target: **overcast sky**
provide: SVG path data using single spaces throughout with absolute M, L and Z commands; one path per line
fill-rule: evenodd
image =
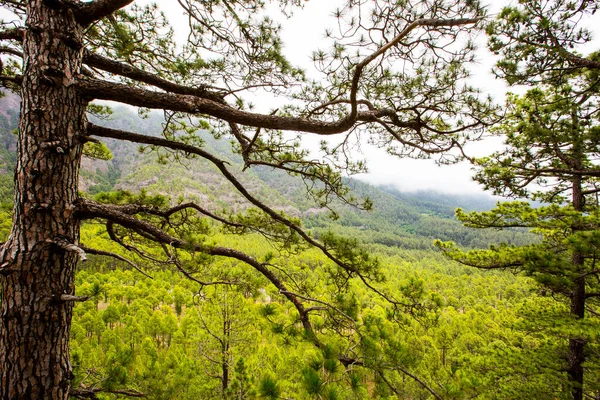
M 369 173 L 357 177 L 375 184 L 393 185 L 404 191 L 412 191 L 428 189 L 453 193 L 482 193 L 481 188 L 471 179 L 472 171 L 467 163 L 452 165 L 437 166 L 432 160 L 401 159 L 387 155 L 386 151 L 364 144 L 361 148 L 363 154 L 356 157 L 366 159 Z M 312 66 L 310 60 L 312 52 L 320 46 L 324 46 L 324 32 L 327 27 L 335 28 L 336 21 L 332 14 L 337 4 L 341 4 L 342 0 L 312 0 L 306 2 L 303 9 L 296 10 L 292 18 L 283 23 L 283 40 L 285 54 L 293 64 L 305 68 L 309 74 Z M 475 68 L 475 82 L 481 82 L 500 101 L 504 99 L 505 88 L 502 82 L 494 80 L 490 72 L 494 60 L 488 55 L 482 55 L 480 62 Z M 185 26 L 179 7 L 164 7 L 173 0 L 158 0 L 157 2 L 165 12 L 170 21 L 181 21 L 174 26 Z M 253 100 L 259 111 L 268 112 L 274 106 L 269 98 L 259 97 Z M 474 156 L 490 153 L 490 147 L 479 143 L 468 148 Z M 314 135 L 307 140 L 309 147 L 316 147 L 322 137 Z M 499 1 L 495 1 L 491 12 L 497 12 L 501 7 Z M 481 47 L 485 47 L 485 38 L 481 37 Z M 178 31 L 178 36 L 185 38 L 183 31 Z
M 363 144 L 361 148 L 363 155 L 358 157 L 367 160 L 369 173 L 357 177 L 375 184 L 393 185 L 404 191 L 413 191 L 429 189 L 451 193 L 484 193 L 482 189 L 472 178 L 473 172 L 469 164 L 465 162 L 453 165 L 437 166 L 433 160 L 424 160 L 402 159 L 390 156 L 384 150 Z M 323 45 L 325 28 L 335 26 L 335 20 L 331 13 L 342 0 L 312 0 L 305 2 L 303 9 L 296 10 L 292 18 L 283 23 L 283 35 L 284 51 L 291 62 L 310 71 L 311 66 L 310 59 L 312 51 Z M 503 82 L 494 78 L 490 71 L 495 61 L 493 57 L 485 48 L 486 37 L 481 34 L 478 63 L 473 68 L 473 81 L 475 86 L 483 88 L 485 94 L 490 94 L 499 103 L 503 103 L 507 89 Z M 491 153 L 501 145 L 501 140 L 495 140 L 469 145 L 466 149 L 469 155 L 482 156 Z M 185 25 L 178 7 L 162 7 L 171 21 L 181 20 L 180 26 Z M 274 107 L 268 98 L 259 98 L 255 100 L 259 111 L 268 112 L 270 107 Z M 510 1 L 490 0 L 490 15 L 497 13 Z M 314 146 L 323 138 L 316 136 L 308 137 L 309 148 Z M 596 15 L 593 21 L 588 21 L 588 26 L 600 26 L 600 15 Z M 158 4 L 162 6 L 170 3 L 173 0 L 159 0 Z M 592 49 L 600 49 L 600 42 L 597 37 Z
M 387 155 L 384 150 L 363 145 L 363 151 L 368 162 L 369 173 L 360 178 L 376 184 L 393 185 L 404 191 L 431 189 L 443 192 L 458 193 L 483 193 L 482 188 L 471 178 L 473 174 L 468 163 L 464 162 L 459 164 L 438 166 L 431 160 L 423 160 L 401 159 Z M 322 39 L 324 29 L 317 29 L 313 27 L 332 23 L 331 11 L 335 2 L 313 1 L 306 2 L 305 8 L 297 12 L 293 18 L 284 25 L 284 42 L 291 60 L 304 66 L 313 49 Z M 473 77 L 474 85 L 483 89 L 485 93 L 489 93 L 499 103 L 503 103 L 507 89 L 502 80 L 495 79 L 491 72 L 495 59 L 485 48 L 486 37 L 481 34 L 478 64 L 473 68 Z M 466 148 L 470 155 L 481 156 L 491 153 L 502 144 L 497 138 L 486 142 L 474 144 Z M 501 10 L 503 6 L 512 3 L 508 1 L 491 0 L 489 12 L 493 15 Z M 600 13 L 585 22 L 586 26 L 594 28 L 600 26 Z M 595 41 L 587 48 L 591 51 L 600 48 L 600 29 L 596 29 Z M 512 87 L 511 91 L 519 91 Z
M 423 160 L 401 159 L 387 155 L 384 150 L 363 145 L 363 151 L 368 162 L 369 174 L 360 177 L 372 183 L 393 185 L 404 191 L 411 191 L 427 189 L 453 193 L 483 193 L 482 188 L 470 177 L 474 174 L 467 163 L 452 165 L 437 166 L 432 160 Z M 303 10 L 297 12 L 292 19 L 284 24 L 284 41 L 288 56 L 293 62 L 304 66 L 310 58 L 311 51 L 322 41 L 325 26 L 332 22 L 331 11 L 337 1 L 322 1 L 314 0 L 307 2 Z M 500 103 L 504 102 L 507 89 L 502 80 L 496 80 L 490 71 L 496 59 L 484 48 L 486 39 L 483 34 L 480 38 L 479 62 L 473 69 L 474 85 L 480 87 Z M 497 139 L 483 143 L 477 143 L 467 148 L 468 153 L 479 157 L 492 152 L 502 144 Z M 489 12 L 493 15 L 501 10 L 504 5 L 510 4 L 509 1 L 491 0 Z M 584 22 L 586 26 L 594 28 L 600 26 L 600 12 L 590 20 Z M 592 51 L 600 48 L 600 27 L 594 41 L 588 48 Z

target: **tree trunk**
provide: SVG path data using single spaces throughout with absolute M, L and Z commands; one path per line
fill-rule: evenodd
M 221 354 L 222 358 L 222 392 L 224 398 L 229 386 L 229 368 L 231 332 L 231 321 L 228 308 L 228 304 L 225 303 L 223 313 L 223 334 Z
M 82 28 L 76 23 L 72 13 L 60 8 L 60 3 L 41 0 L 28 0 L 27 28 L 24 40 L 24 69 L 21 93 L 21 113 L 19 129 L 18 159 L 16 168 L 14 214 L 12 231 L 0 254 L 0 280 L 2 291 L 0 314 L 0 400 L 29 399 L 67 399 L 72 377 L 68 347 L 72 308 L 72 302 L 61 300 L 61 295 L 74 293 L 74 271 L 78 255 L 74 251 L 79 239 L 79 222 L 75 215 L 78 196 L 78 177 L 82 148 L 81 134 L 85 126 L 85 103 L 72 84 L 81 67 L 81 50 Z
M 586 339 L 579 337 L 569 337 L 568 364 L 568 373 L 570 382 L 572 386 L 571 393 L 574 400 L 583 400 L 583 395 L 584 371 L 583 366 L 585 359 L 585 353 Z M 581 274 L 574 282 L 575 286 L 570 298 L 570 314 L 578 319 L 583 319 L 585 314 L 585 301 L 586 299 L 584 267 L 584 256 L 580 253 L 576 251 L 572 253 L 573 272 Z M 573 183 L 572 205 L 576 211 L 583 212 L 584 204 L 584 197 L 582 191 L 582 181 L 581 176 L 574 176 Z M 573 232 L 577 231 L 578 227 L 573 227 Z
M 584 373 L 583 364 L 585 360 L 585 348 L 586 342 L 585 338 L 575 337 L 571 337 L 569 340 L 568 363 L 568 373 L 570 382 L 572 386 L 572 395 L 574 400 L 583 400 L 583 391 Z M 571 298 L 571 314 L 580 320 L 584 317 L 585 297 L 585 280 L 583 277 L 576 280 L 576 287 Z M 581 258 L 582 263 L 583 259 L 580 255 L 574 254 L 574 262 L 577 258 Z

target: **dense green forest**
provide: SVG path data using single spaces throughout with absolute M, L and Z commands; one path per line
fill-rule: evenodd
M 565 318 L 564 306 L 553 304 L 531 279 L 508 272 L 484 272 L 449 261 L 433 247 L 433 239 L 452 240 L 467 249 L 498 242 L 520 244 L 535 243 L 537 238 L 524 230 L 484 231 L 463 227 L 453 216 L 457 205 L 472 211 L 491 209 L 495 201 L 488 197 L 442 195 L 434 192 L 402 193 L 392 188 L 376 187 L 354 180 L 347 182 L 357 196 L 369 196 L 374 204 L 372 212 L 337 203 L 338 219 L 333 219 L 328 210 L 315 208 L 305 195 L 300 181 L 262 167 L 245 178 L 259 195 L 303 220 L 317 238 L 332 231 L 361 240 L 385 272 L 385 288 L 411 302 L 398 314 L 385 301 L 354 282 L 350 291 L 336 296 L 336 277 L 329 260 L 316 250 L 290 251 L 275 248 L 258 234 L 237 236 L 206 226 L 211 240 L 235 242 L 237 247 L 251 249 L 262 257 L 281 259 L 299 288 L 307 288 L 320 301 L 332 308 L 328 318 L 314 320 L 315 329 L 327 339 L 325 349 L 316 348 L 298 326 L 293 308 L 264 279 L 239 262 L 193 259 L 193 278 L 146 259 L 133 258 L 131 264 L 110 257 L 90 255 L 88 262 L 80 264 L 76 282 L 78 295 L 91 298 L 75 306 L 71 342 L 76 388 L 99 389 L 117 394 L 97 394 L 101 399 L 141 393 L 152 399 L 244 398 L 345 399 L 388 398 L 438 398 L 532 399 L 559 399 L 567 386 L 561 361 L 563 327 L 554 323 Z M 88 196 L 142 197 L 175 203 L 180 192 L 215 209 L 243 207 L 224 181 L 204 160 L 186 160 L 164 167 L 151 150 L 109 141 L 111 160 L 86 159 L 81 179 Z M 152 113 L 144 119 L 124 108 L 117 108 L 108 120 L 99 122 L 118 128 L 160 133 L 162 116 Z M 16 101 L 12 95 L 0 100 L 13 117 L 6 120 L 0 135 L 3 144 L 2 160 L 7 170 L 14 168 Z M 85 224 L 81 239 L 86 245 L 120 254 L 120 246 L 110 241 L 101 226 Z M 6 238 L 10 225 L 12 181 L 2 180 L 2 236 Z M 240 158 L 229 152 L 227 144 L 204 135 L 205 143 L 240 169 Z M 365 353 L 364 365 L 344 365 L 334 356 L 341 351 Z M 222 285 L 204 284 L 211 281 L 230 282 Z

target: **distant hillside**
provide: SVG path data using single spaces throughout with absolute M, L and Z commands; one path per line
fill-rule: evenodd
M 368 243 L 404 248 L 431 248 L 433 239 L 453 240 L 467 247 L 478 247 L 500 241 L 521 243 L 532 240 L 530 234 L 518 231 L 506 232 L 480 231 L 463 228 L 454 218 L 454 211 L 458 206 L 470 210 L 490 209 L 495 202 L 486 196 L 451 195 L 429 192 L 404 193 L 390 187 L 376 187 L 357 180 L 346 180 L 357 198 L 369 197 L 375 206 L 372 212 L 365 212 L 343 204 L 334 204 L 340 218 L 332 221 L 327 210 L 319 208 L 306 196 L 304 182 L 281 171 L 263 167 L 255 168 L 243 172 L 240 157 L 232 152 L 227 138 L 216 139 L 206 132 L 202 136 L 204 147 L 229 163 L 231 169 L 251 193 L 276 209 L 301 218 L 315 236 L 331 230 L 353 235 Z M 199 159 L 184 159 L 168 162 L 168 167 L 158 162 L 158 154 L 148 149 L 142 152 L 137 144 L 109 140 L 105 141 L 114 156 L 108 161 L 84 159 L 80 181 L 80 190 L 91 194 L 120 189 L 166 194 L 175 200 L 181 197 L 197 201 L 207 208 L 218 211 L 236 212 L 248 207 L 247 203 L 226 179 L 207 161 Z M 14 170 L 16 137 L 12 132 L 16 127 L 18 112 L 18 99 L 13 94 L 0 99 L 0 144 L 0 167 L 3 171 L 0 189 L 0 201 L 11 201 L 12 174 L 8 172 Z M 121 107 L 115 109 L 111 118 L 104 120 L 92 119 L 98 124 L 145 134 L 159 135 L 162 130 L 163 116 L 159 113 L 151 113 L 144 119 L 128 108 Z
M 390 186 L 379 186 L 380 189 L 405 202 L 416 206 L 422 209 L 427 209 L 433 214 L 443 216 L 453 216 L 456 208 L 460 207 L 466 210 L 473 211 L 477 211 L 488 210 L 495 206 L 496 200 L 491 196 L 480 194 L 452 194 L 429 190 L 421 190 L 413 192 L 401 192 L 396 187 Z

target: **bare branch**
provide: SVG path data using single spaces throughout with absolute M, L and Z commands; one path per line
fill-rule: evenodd
M 11 28 L 13 29 L 0 30 L 0 40 L 12 40 L 19 41 L 19 42 L 23 40 L 23 36 L 25 32 L 26 31 L 22 28 Z
M 80 3 L 74 10 L 78 22 L 84 25 L 88 25 L 105 17 L 110 15 L 114 12 L 128 5 L 134 1 L 132 0 L 95 0 L 95 1 L 84 3 Z
M 51 243 L 61 248 L 66 251 L 78 253 L 77 254 L 82 262 L 87 260 L 87 256 L 84 250 L 80 247 L 61 238 L 58 238 L 54 240 L 47 240 L 48 243 Z
M 139 272 L 148 278 L 153 279 L 153 277 L 149 275 L 138 267 L 135 263 L 120 255 L 115 253 L 103 250 L 95 249 L 80 245 L 81 249 L 90 254 L 106 256 L 111 257 L 126 263 Z
M 343 132 L 352 126 L 353 121 L 343 120 L 336 122 L 325 122 L 294 117 L 267 115 L 252 113 L 236 109 L 230 106 L 207 99 L 189 95 L 183 95 L 150 91 L 121 84 L 83 77 L 79 77 L 77 84 L 83 94 L 93 99 L 113 100 L 136 106 L 154 109 L 165 109 L 194 114 L 204 114 L 227 121 L 243 125 L 259 127 L 270 129 L 276 129 L 309 132 L 321 134 L 335 134 Z
M 90 296 L 77 296 L 65 294 L 63 294 L 60 296 L 60 300 L 64 302 L 82 302 L 86 301 L 90 299 Z

